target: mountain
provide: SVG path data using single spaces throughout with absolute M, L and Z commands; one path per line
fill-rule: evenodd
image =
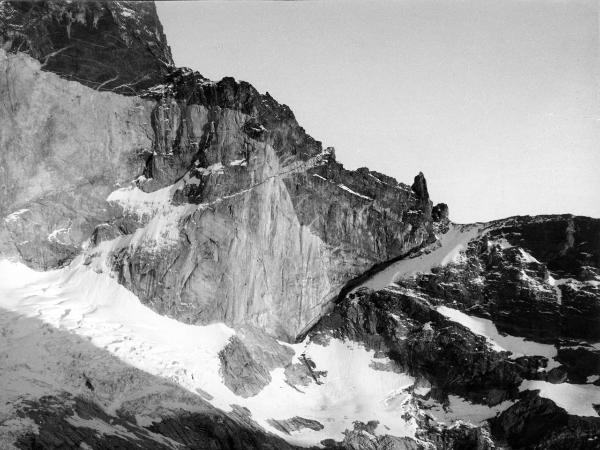
M 212 82 L 189 68 L 175 68 L 153 2 L 7 2 L 0 3 L 1 78 L 0 149 L 0 323 L 4 342 L 1 347 L 0 448 L 132 448 L 271 449 L 321 447 L 346 449 L 497 448 L 597 448 L 600 434 L 600 220 L 573 216 L 516 217 L 483 224 L 453 225 L 446 204 L 433 205 L 421 172 L 409 185 L 365 168 L 350 172 L 337 160 L 334 151 L 307 135 L 287 106 L 232 77 Z

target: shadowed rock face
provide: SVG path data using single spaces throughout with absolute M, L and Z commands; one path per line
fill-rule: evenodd
M 519 392 L 522 380 L 538 380 L 575 385 L 596 384 L 600 373 L 600 353 L 596 346 L 600 321 L 599 255 L 600 220 L 567 215 L 563 216 L 518 217 L 488 223 L 467 245 L 464 252 L 445 265 L 436 267 L 429 272 L 396 279 L 396 285 L 376 292 L 363 288 L 344 296 L 308 333 L 309 339 L 325 343 L 332 337 L 357 341 L 389 357 L 418 379 L 425 379 L 431 387 L 428 396 L 442 402 L 450 396 L 457 395 L 475 404 L 497 405 L 507 400 L 514 403 L 490 420 L 491 434 L 484 428 L 470 428 L 466 434 L 446 435 L 448 442 L 444 441 L 443 434 L 429 437 L 440 448 L 492 448 L 496 445 L 512 448 L 597 448 L 600 429 L 600 417 L 575 416 L 533 391 Z M 486 339 L 436 311 L 440 304 L 461 310 L 469 315 L 491 320 L 500 332 L 541 343 L 553 344 L 556 349 L 554 361 L 558 366 L 551 369 L 546 358 L 538 356 L 510 357 L 509 353 L 495 350 L 486 344 Z
M 327 341 L 329 336 L 364 343 L 367 347 L 386 354 L 412 375 L 428 379 L 439 391 L 437 395 L 441 398 L 450 393 L 478 402 L 494 405 L 517 395 L 517 388 L 524 375 L 535 375 L 537 366 L 525 359 L 516 363 L 508 360 L 505 354 L 493 351 L 486 346 L 485 339 L 476 335 L 461 325 L 449 320 L 435 310 L 433 300 L 410 292 L 391 289 L 353 294 L 337 304 L 334 309 L 320 320 L 310 333 L 311 339 Z
M 556 406 L 552 401 L 539 397 L 533 393 L 528 392 L 521 395 L 520 401 L 491 421 L 493 431 L 497 437 L 499 443 L 506 444 L 513 448 L 544 449 L 558 450 L 567 448 L 588 449 L 597 449 L 600 430 L 600 418 L 570 416 L 562 409 Z
M 0 426 L 0 449 L 69 449 L 73 448 L 114 449 L 228 449 L 248 450 L 252 449 L 275 450 L 296 448 L 275 435 L 265 432 L 242 408 L 235 408 L 227 414 L 214 407 L 199 395 L 195 395 L 170 381 L 144 372 L 127 364 L 106 350 L 96 347 L 86 339 L 33 318 L 28 318 L 0 308 L 0 331 L 4 340 L 0 352 L 3 363 L 0 367 L 2 418 Z M 30 355 L 28 363 L 23 364 L 23 353 Z
M 95 89 L 112 91 L 127 95 L 135 95 L 142 90 L 159 82 L 166 73 L 167 67 L 174 64 L 153 2 L 121 1 L 100 1 L 78 2 L 47 1 L 35 2 L 5 1 L 0 6 L 0 46 L 10 52 L 24 52 L 41 62 L 44 70 L 56 73 L 67 79 L 78 81 Z
M 416 283 L 420 289 L 450 304 L 466 310 L 471 314 L 492 318 L 500 330 L 509 334 L 528 337 L 543 342 L 555 343 L 563 339 L 581 339 L 596 342 L 600 340 L 600 290 L 598 284 L 600 277 L 600 220 L 566 215 L 514 218 L 490 223 L 486 234 L 470 243 L 464 260 L 417 278 Z

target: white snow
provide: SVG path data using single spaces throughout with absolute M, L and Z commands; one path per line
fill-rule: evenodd
M 414 387 L 413 390 L 414 394 L 418 395 L 419 396 L 425 396 L 431 391 L 431 387 L 425 386 L 417 386 L 419 387 Z
M 47 237 L 48 242 L 58 243 L 60 244 L 64 243 L 61 239 L 61 237 L 69 234 L 70 230 L 70 228 L 61 228 L 53 230 Z
M 157 251 L 163 247 L 176 244 L 179 240 L 179 232 L 178 223 L 184 217 L 200 207 L 199 205 L 186 204 L 186 205 L 168 208 L 163 210 L 157 214 L 150 220 L 146 226 L 137 229 L 131 237 L 129 245 L 132 251 L 139 248 L 146 250 L 153 250 Z
M 323 431 L 304 430 L 292 434 L 292 438 L 287 437 L 288 441 L 300 445 L 316 445 L 323 439 L 330 437 L 343 440 L 343 430 L 352 429 L 354 420 L 366 421 L 377 420 L 381 423 L 376 431 L 397 436 L 414 436 L 417 425 L 413 417 L 406 420 L 400 417 L 404 414 L 414 412 L 414 407 L 410 401 L 412 397 L 406 390 L 414 384 L 414 379 L 407 374 L 376 370 L 371 367 L 371 361 L 390 362 L 387 358 L 375 359 L 373 351 L 368 351 L 360 344 L 331 339 L 329 345 L 323 346 L 312 343 L 297 344 L 292 346 L 296 352 L 295 362 L 300 362 L 298 357 L 303 353 L 316 364 L 316 370 L 326 370 L 328 376 L 321 378 L 322 386 L 312 383 L 308 386 L 298 386 L 299 391 L 290 388 L 284 380 L 283 369 L 272 371 L 273 381 L 256 396 L 241 403 L 252 411 L 254 418 L 261 417 L 283 419 L 298 416 L 317 420 L 324 425 Z
M 539 396 L 552 400 L 558 406 L 562 408 L 570 414 L 574 415 L 583 416 L 598 417 L 598 414 L 593 407 L 593 404 L 600 404 L 600 389 L 594 385 L 588 384 L 581 385 L 565 383 L 553 384 L 548 382 L 536 380 L 524 380 L 519 388 L 520 391 L 529 390 L 539 390 Z
M 353 421 L 380 420 L 381 432 L 401 436 L 414 436 L 417 424 L 414 419 L 401 417 L 413 411 L 412 395 L 406 390 L 414 384 L 414 379 L 407 374 L 376 370 L 372 367 L 372 362 L 390 363 L 387 358 L 378 359 L 359 344 L 332 339 L 328 347 L 306 342 L 291 346 L 296 353 L 295 362 L 300 362 L 299 356 L 303 353 L 316 363 L 316 370 L 327 370 L 327 376 L 322 378 L 323 384 L 312 383 L 295 389 L 286 382 L 283 368 L 272 370 L 272 382 L 256 396 L 245 399 L 236 395 L 223 384 L 219 370 L 219 354 L 235 331 L 221 323 L 202 326 L 188 325 L 158 314 L 141 304 L 138 298 L 105 273 L 96 273 L 79 257 L 68 268 L 46 272 L 36 272 L 19 263 L 0 260 L 0 314 L 6 310 L 26 318 L 31 317 L 57 328 L 84 338 L 96 347 L 107 350 L 125 363 L 149 373 L 174 382 L 193 393 L 204 392 L 213 397 L 211 403 L 222 410 L 230 411 L 233 404 L 247 407 L 260 425 L 294 443 L 317 446 L 321 440 L 328 437 L 343 438 L 342 431 L 353 428 Z M 31 381 L 19 372 L 6 379 L 7 373 L 0 370 L 4 390 L 0 397 L 21 394 L 40 395 L 44 393 L 46 384 L 28 385 Z M 268 419 L 285 419 L 297 416 L 320 421 L 325 428 L 319 431 L 307 429 L 294 432 L 290 438 L 267 424 Z M 23 370 L 33 362 L 25 351 L 20 357 L 24 364 L 15 364 Z M 103 430 L 103 423 L 79 423 L 82 427 L 92 425 L 94 429 Z M 106 411 L 116 410 L 121 403 L 117 402 Z
M 367 200 L 372 201 L 373 201 L 373 199 L 369 197 L 359 193 L 351 189 L 345 185 L 343 184 L 337 184 L 338 187 L 354 195 Z M 334 182 L 325 178 L 322 176 L 318 174 L 313 174 L 313 177 L 315 177 L 327 182 L 334 184 Z
M 383 182 L 372 174 L 370 173 L 369 172 L 369 176 L 374 179 L 380 184 L 383 184 Z
M 219 162 L 211 165 L 205 168 L 198 168 L 197 170 L 203 175 L 220 174 L 224 173 L 224 168 L 223 164 Z
M 122 206 L 125 211 L 138 215 L 139 217 L 152 216 L 159 210 L 170 204 L 171 199 L 174 192 L 177 188 L 177 183 L 150 193 L 145 192 L 133 185 L 128 187 L 115 190 L 108 196 L 107 201 L 116 203 Z
M 205 206 L 188 204 L 176 206 L 171 203 L 174 192 L 182 186 L 185 181 L 181 181 L 153 192 L 147 193 L 134 186 L 119 189 L 113 192 L 108 196 L 107 201 L 121 205 L 126 212 L 147 223 L 135 231 L 132 236 L 127 237 L 129 246 L 132 251 L 138 248 L 143 248 L 150 251 L 157 251 L 166 246 L 177 244 L 179 237 L 179 231 L 178 224 L 181 219 L 196 210 Z M 120 248 L 124 243 L 120 240 L 115 245 Z
M 498 238 L 500 239 L 492 240 L 488 241 L 488 246 L 498 245 L 501 249 L 506 249 L 511 248 L 514 246 L 508 242 L 509 241 L 504 238 Z
M 247 163 L 246 159 L 241 159 L 237 160 L 234 160 L 229 163 L 230 166 L 246 166 L 247 164 Z
M 525 262 L 532 263 L 539 263 L 539 261 L 534 257 L 528 253 L 528 252 L 521 248 L 519 248 L 519 252 L 521 257 Z
M 361 194 L 351 189 L 345 185 L 343 184 L 338 184 L 338 187 L 356 196 L 372 201 L 373 199 L 367 196 Z
M 600 380 L 600 375 L 591 375 L 587 377 L 586 382 L 590 384 L 595 383 L 599 378 Z
M 27 212 L 30 210 L 28 209 L 20 209 L 8 215 L 4 219 L 6 223 L 14 222 L 20 219 L 22 214 Z
M 549 276 L 548 282 L 553 288 L 556 294 L 557 298 L 557 302 L 560 306 L 562 303 L 562 292 L 559 286 L 559 285 L 563 283 L 560 283 L 555 279 L 551 276 Z
M 474 425 L 478 425 L 484 421 L 494 417 L 514 404 L 514 401 L 505 401 L 492 407 L 485 405 L 472 403 L 456 395 L 448 395 L 449 405 L 444 409 L 439 403 L 431 401 L 425 403 L 432 407 L 428 411 L 435 419 L 441 422 L 449 424 L 459 420 L 470 423 Z
M 218 354 L 235 331 L 222 324 L 199 326 L 188 325 L 158 314 L 141 304 L 137 297 L 106 274 L 99 274 L 82 266 L 82 258 L 78 258 L 71 266 L 65 269 L 47 272 L 36 272 L 19 263 L 0 260 L 0 307 L 28 317 L 35 317 L 57 328 L 63 329 L 88 338 L 93 345 L 109 351 L 127 363 L 142 370 L 174 381 L 191 390 L 197 387 L 210 390 L 211 386 L 221 384 L 218 372 Z
M 439 306 L 436 310 L 449 319 L 458 323 L 466 327 L 476 334 L 485 337 L 491 347 L 497 351 L 506 351 L 511 352 L 511 358 L 514 359 L 523 356 L 531 356 L 536 355 L 548 358 L 548 366 L 545 370 L 549 370 L 560 365 L 560 364 L 553 359 L 558 353 L 555 346 L 547 344 L 542 344 L 526 340 L 524 338 L 500 334 L 497 329 L 494 323 L 490 320 L 468 315 L 458 310 L 444 306 Z
M 572 278 L 567 278 L 555 279 L 552 277 L 550 277 L 549 282 L 552 286 L 557 287 L 561 285 L 565 285 L 569 286 L 572 290 L 578 290 L 587 288 L 592 287 L 598 287 L 600 284 L 600 282 L 595 280 L 590 280 L 582 281 Z
M 433 267 L 445 265 L 458 259 L 461 251 L 465 249 L 468 242 L 479 234 L 481 227 L 477 225 L 470 226 L 458 225 L 453 224 L 447 233 L 441 235 L 439 241 L 433 244 L 429 252 L 420 254 L 394 263 L 385 269 L 379 272 L 356 289 L 364 286 L 375 290 L 379 290 L 394 284 L 395 281 L 401 278 L 408 278 L 417 274 L 430 272 Z

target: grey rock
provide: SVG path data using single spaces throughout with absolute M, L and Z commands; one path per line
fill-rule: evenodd
M 295 431 L 301 430 L 306 428 L 311 429 L 317 431 L 321 430 L 325 427 L 322 424 L 315 420 L 303 418 L 298 416 L 296 416 L 289 419 L 285 419 L 281 420 L 270 419 L 268 422 L 276 428 L 281 431 L 287 434 L 290 434 Z
M 236 394 L 245 397 L 250 397 L 259 393 L 271 380 L 271 376 L 269 372 L 265 367 L 254 360 L 246 347 L 237 336 L 233 336 L 225 347 L 219 354 L 220 364 L 221 362 L 220 371 L 224 384 Z

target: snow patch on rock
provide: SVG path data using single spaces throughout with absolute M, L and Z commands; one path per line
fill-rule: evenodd
M 558 355 L 556 347 L 552 345 L 538 343 L 519 337 L 499 333 L 495 324 L 490 320 L 468 315 L 458 310 L 444 306 L 438 306 L 437 311 L 449 319 L 466 327 L 475 334 L 485 337 L 491 347 L 496 351 L 507 351 L 511 353 L 511 358 L 515 359 L 522 356 L 531 356 L 535 355 L 542 356 L 548 359 L 548 364 L 547 371 L 560 365 L 554 358 Z
M 398 279 L 411 277 L 419 273 L 426 273 L 431 271 L 434 267 L 443 266 L 456 261 L 460 256 L 461 251 L 465 249 L 468 242 L 477 236 L 482 228 L 478 225 L 467 226 L 452 224 L 449 229 L 448 232 L 440 236 L 439 240 L 427 249 L 415 256 L 403 259 L 391 265 L 382 271 L 377 273 L 363 284 L 357 287 L 357 289 L 364 286 L 374 290 L 379 290 L 391 285 Z
M 283 437 L 291 442 L 303 445 L 317 445 L 325 438 L 343 439 L 343 431 L 352 429 L 354 421 L 378 420 L 382 425 L 382 433 L 398 436 L 414 436 L 417 426 L 413 415 L 415 409 L 409 389 L 415 380 L 407 374 L 378 370 L 372 367 L 373 362 L 385 364 L 391 362 L 386 358 L 378 358 L 360 344 L 333 339 L 325 346 L 306 341 L 290 346 L 295 352 L 294 363 L 300 363 L 302 357 L 310 358 L 316 365 L 316 370 L 328 372 L 321 384 L 311 383 L 307 386 L 293 387 L 287 382 L 284 367 L 271 370 L 272 381 L 254 397 L 244 398 L 236 395 L 224 385 L 220 372 L 219 353 L 227 344 L 236 331 L 220 323 L 202 326 L 188 325 L 158 314 L 142 304 L 136 296 L 118 283 L 106 273 L 98 273 L 83 264 L 83 257 L 79 257 L 67 268 L 46 272 L 37 272 L 19 263 L 0 260 L 0 309 L 39 320 L 51 326 L 85 338 L 95 347 L 106 350 L 127 364 L 151 374 L 174 382 L 193 393 L 202 392 L 208 394 L 213 405 L 225 411 L 231 411 L 233 404 L 250 409 L 252 419 L 266 429 Z M 35 396 L 45 395 L 48 388 L 41 385 L 34 389 L 25 372 L 1 372 L 4 389 L 1 405 L 26 391 Z M 285 420 L 296 416 L 317 421 L 323 425 L 322 430 L 302 429 L 286 435 L 269 424 L 270 419 Z M 113 413 L 121 403 L 116 402 L 106 410 Z M 27 361 L 33 358 L 25 347 L 23 357 Z M 93 423 L 93 428 L 102 431 L 102 423 Z M 21 367 L 20 371 L 26 371 L 23 365 L 15 364 L 10 367 Z
M 577 384 L 563 383 L 555 384 L 544 381 L 536 380 L 524 380 L 519 387 L 519 391 L 532 390 L 538 390 L 540 396 L 551 400 L 558 406 L 562 408 L 569 414 L 580 416 L 598 417 L 598 413 L 593 406 L 595 404 L 600 404 L 600 389 L 594 385 L 586 384 L 579 385 Z

